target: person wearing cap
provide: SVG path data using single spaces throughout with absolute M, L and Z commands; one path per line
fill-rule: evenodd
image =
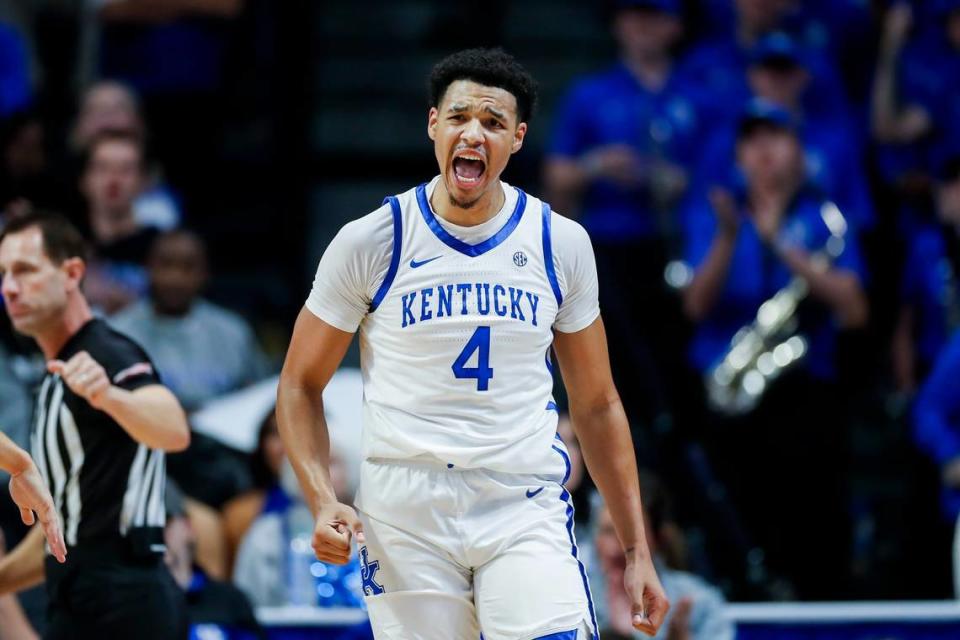
M 635 421 L 649 422 L 669 412 L 669 398 L 659 372 L 670 371 L 670 345 L 679 341 L 674 335 L 682 319 L 672 298 L 665 293 L 662 275 L 666 261 L 666 242 L 673 230 L 673 212 L 688 183 L 687 167 L 692 166 L 708 122 L 709 97 L 677 73 L 673 51 L 684 31 L 681 8 L 677 0 L 622 0 L 612 16 L 612 29 L 621 57 L 613 67 L 580 80 L 572 87 L 558 112 L 545 166 L 545 181 L 550 201 L 557 209 L 576 215 L 586 228 L 596 249 L 602 307 L 609 311 L 606 329 L 611 341 L 614 372 L 623 387 L 632 391 L 624 395 L 628 413 Z
M 874 223 L 873 208 L 861 159 L 862 143 L 846 113 L 846 105 L 841 95 L 831 100 L 821 97 L 818 104 L 807 104 L 815 71 L 811 52 L 805 49 L 787 32 L 778 31 L 762 36 L 750 54 L 746 77 L 751 95 L 788 111 L 797 124 L 803 146 L 807 177 L 835 201 L 851 224 L 859 229 L 868 228 Z M 742 102 L 730 107 L 727 117 L 729 124 L 715 127 L 699 167 L 696 189 L 717 180 L 729 179 L 730 159 L 735 145 L 737 122 L 743 109 Z
M 803 598 L 835 596 L 842 587 L 848 541 L 844 536 L 846 520 L 841 481 L 843 433 L 835 382 L 838 330 L 863 327 L 869 312 L 863 287 L 864 271 L 855 234 L 846 234 L 844 251 L 826 268 L 817 265 L 814 255 L 823 249 L 830 233 L 820 214 L 824 196 L 807 180 L 796 122 L 787 111 L 761 101 L 751 101 L 739 120 L 735 160 L 742 175 L 743 189 L 735 193 L 718 188 L 692 206 L 686 217 L 685 256 L 695 274 L 683 293 L 684 310 L 696 325 L 689 354 L 693 367 L 705 374 L 724 355 L 738 329 L 754 321 L 759 307 L 798 275 L 808 283 L 809 297 L 799 308 L 799 329 L 809 342 L 806 356 L 771 385 L 755 410 L 742 417 L 711 416 L 716 427 L 705 434 L 708 452 L 721 480 L 727 484 L 733 504 L 740 509 L 744 524 L 766 556 L 771 569 L 791 580 L 795 593 Z M 810 513 L 817 513 L 818 521 L 831 523 L 830 528 L 809 526 Z M 732 570 L 742 578 L 743 566 Z M 817 473 L 810 473 L 815 460 Z
M 683 73 L 698 85 L 704 87 L 715 99 L 738 105 L 748 98 L 750 94 L 745 72 L 751 61 L 751 54 L 764 36 L 796 25 L 795 13 L 798 3 L 787 0 L 737 0 L 733 3 L 735 11 L 734 25 L 730 32 L 708 40 L 694 47 L 684 58 L 681 66 Z M 811 52 L 810 61 L 814 85 L 807 98 L 814 101 L 819 96 L 830 96 L 832 100 L 845 95 L 844 86 L 839 78 L 834 64 L 824 56 Z

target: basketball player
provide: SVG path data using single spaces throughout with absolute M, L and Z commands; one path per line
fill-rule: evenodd
M 39 522 L 52 553 L 60 563 L 65 562 L 66 551 L 62 533 L 56 515 L 52 497 L 31 457 L 0 431 L 0 468 L 11 474 L 10 485 L 10 492 L 15 504 L 20 508 L 22 521 L 28 526 L 33 525 L 35 521 Z
M 655 634 L 668 607 L 645 541 L 635 460 L 626 419 L 610 373 L 603 327 L 599 315 L 595 266 L 589 238 L 579 225 L 552 212 L 547 204 L 499 180 L 511 155 L 521 149 L 535 100 L 535 82 L 515 60 L 499 49 L 456 52 L 433 68 L 427 128 L 441 173 L 428 183 L 386 200 L 381 208 L 345 226 L 324 252 L 310 296 L 296 323 L 278 393 L 279 430 L 317 521 L 312 544 L 320 561 L 346 563 L 353 535 L 357 538 L 369 616 L 377 639 L 423 640 L 515 640 L 597 638 L 595 615 L 573 532 L 573 508 L 563 483 L 570 472 L 567 450 L 556 434 L 557 408 L 552 398 L 551 346 L 556 352 L 570 399 L 570 411 L 587 465 L 610 508 L 627 558 L 625 586 L 632 599 L 632 624 L 649 635 Z M 320 393 L 338 366 L 358 327 L 364 383 L 363 461 L 355 511 L 335 499 L 328 472 L 328 440 Z
M 187 637 L 184 598 L 163 563 L 165 450 L 182 450 L 189 442 L 189 431 L 183 411 L 171 392 L 160 384 L 151 362 L 141 348 L 92 314 L 80 286 L 85 272 L 84 247 L 80 234 L 63 217 L 47 214 L 31 214 L 11 221 L 0 235 L 0 273 L 6 310 L 16 331 L 34 338 L 47 361 L 47 375 L 40 386 L 32 439 L 33 454 L 52 495 L 70 557 L 64 565 L 45 557 L 41 535 L 36 527 L 0 564 L 0 593 L 22 589 L 45 580 L 49 599 L 47 639 L 100 637 L 163 640 Z

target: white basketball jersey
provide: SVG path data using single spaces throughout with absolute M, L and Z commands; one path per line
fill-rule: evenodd
M 386 273 L 378 276 L 366 313 L 359 322 L 361 362 L 364 380 L 364 457 L 372 458 L 429 460 L 463 468 L 480 468 L 517 473 L 555 473 L 561 460 L 552 447 L 555 443 L 557 408 L 552 397 L 553 377 L 550 351 L 554 326 L 565 297 L 554 254 L 552 227 L 559 218 L 545 203 L 505 184 L 504 188 L 515 205 L 497 218 L 503 224 L 484 240 L 470 245 L 449 232 L 431 210 L 428 198 L 435 181 L 386 200 L 389 208 L 370 215 L 390 218 L 393 233 Z M 349 330 L 329 308 L 330 286 L 324 256 L 308 307 L 322 319 Z M 571 329 L 579 330 L 597 318 L 595 276 L 591 252 L 587 270 L 593 277 L 592 302 Z M 578 238 L 589 250 L 589 241 L 583 232 Z M 576 224 L 563 218 L 563 225 Z

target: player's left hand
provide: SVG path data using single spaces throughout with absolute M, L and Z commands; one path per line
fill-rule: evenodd
M 651 637 L 655 635 L 663 622 L 670 605 L 669 601 L 656 573 L 652 560 L 649 553 L 642 555 L 628 553 L 626 566 L 624 574 L 624 583 L 626 590 L 632 601 L 632 621 L 634 628 Z
M 85 351 L 81 351 L 65 362 L 58 360 L 52 360 L 47 363 L 47 368 L 49 372 L 60 375 L 72 392 L 83 398 L 95 408 L 100 410 L 102 400 L 112 385 L 103 367 Z
M 66 549 L 62 532 L 52 498 L 47 487 L 35 465 L 31 463 L 27 469 L 11 477 L 9 488 L 12 499 L 19 508 L 23 522 L 29 526 L 38 520 L 49 545 L 51 552 L 59 562 L 65 563 Z

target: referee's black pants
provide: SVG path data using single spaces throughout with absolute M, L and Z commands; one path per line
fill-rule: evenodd
M 186 640 L 189 629 L 184 595 L 163 564 L 162 558 L 156 555 L 138 558 L 99 549 L 89 553 L 79 549 L 70 549 L 66 565 L 60 565 L 50 557 L 47 561 L 48 625 L 44 640 L 79 640 L 89 638 L 108 638 L 146 640 Z

